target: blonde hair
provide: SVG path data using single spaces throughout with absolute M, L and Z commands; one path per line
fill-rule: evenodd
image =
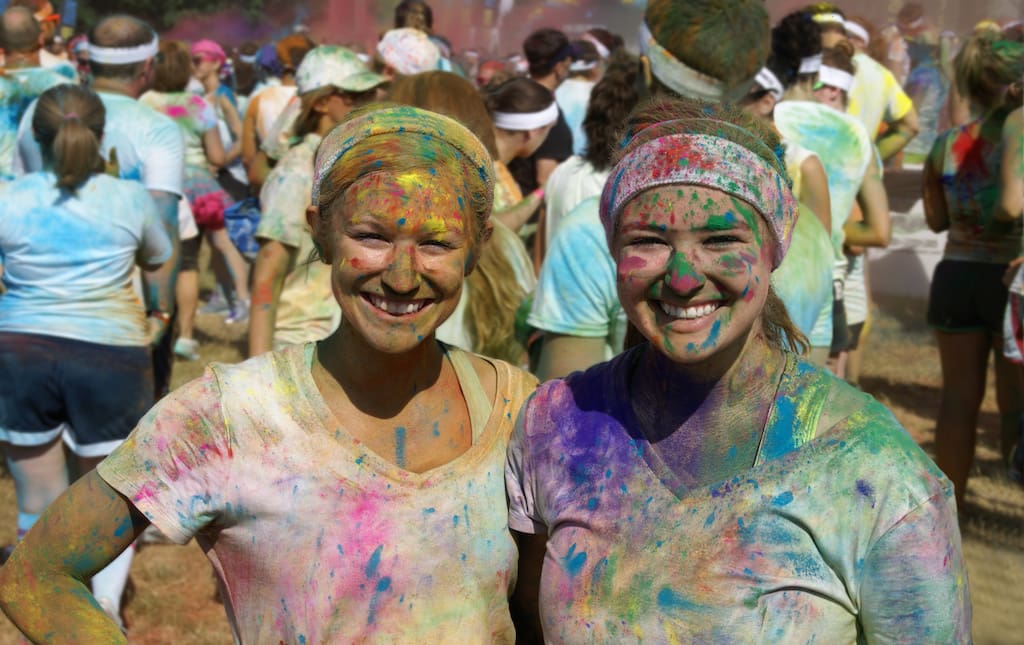
M 515 324 L 517 311 L 527 295 L 516 279 L 515 270 L 503 250 L 514 244 L 521 244 L 516 234 L 497 220 L 493 220 L 492 238 L 479 250 L 480 256 L 476 269 L 467 278 L 465 284 L 467 291 L 467 318 L 468 330 L 474 352 L 516 364 L 521 363 L 525 349 L 515 337 Z
M 104 163 L 100 153 L 100 144 L 105 123 L 105 108 L 97 95 L 89 89 L 74 84 L 62 84 L 49 89 L 40 96 L 32 121 L 34 136 L 42 150 L 44 159 L 52 165 L 57 178 L 57 187 L 73 192 L 95 173 L 102 171 Z
M 988 31 L 972 33 L 954 59 L 956 83 L 959 91 L 986 109 L 994 107 L 1002 98 L 1004 90 L 1013 83 L 1020 81 L 1024 71 L 1024 44 L 1002 39 L 1000 33 Z

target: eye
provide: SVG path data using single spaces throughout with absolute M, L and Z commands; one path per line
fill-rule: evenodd
M 660 238 L 655 236 L 640 236 L 627 241 L 627 246 L 640 247 L 647 247 L 659 245 L 667 245 L 667 242 Z
M 431 240 L 424 240 L 421 244 L 425 246 L 429 246 L 442 249 L 451 249 L 455 247 L 452 244 L 443 240 L 437 239 L 433 239 Z
M 727 246 L 739 243 L 743 243 L 743 239 L 736 235 L 726 234 L 716 234 L 708 237 L 704 239 L 704 244 L 710 246 L 716 247 Z

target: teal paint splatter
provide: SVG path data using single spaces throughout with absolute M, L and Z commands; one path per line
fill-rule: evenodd
M 568 574 L 572 577 L 574 577 L 580 574 L 586 562 L 587 558 L 586 552 L 575 553 L 577 545 L 574 542 L 570 547 L 566 555 L 563 559 L 563 566 Z
M 395 461 L 398 466 L 404 468 L 406 463 L 406 428 L 400 426 L 395 428 Z
M 375 575 L 380 563 L 383 545 L 379 545 L 371 556 L 365 569 L 365 574 L 367 578 L 371 578 Z

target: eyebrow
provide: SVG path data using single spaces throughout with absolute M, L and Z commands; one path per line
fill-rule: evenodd
M 733 211 L 729 210 L 725 214 L 709 216 L 707 222 L 703 225 L 698 227 L 694 227 L 694 230 L 711 231 L 729 231 L 737 229 L 745 229 L 749 228 L 746 222 Z

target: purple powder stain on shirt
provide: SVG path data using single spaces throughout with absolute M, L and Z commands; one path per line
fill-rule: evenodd
M 859 494 L 869 500 L 872 508 L 875 506 L 874 490 L 869 483 L 864 480 L 860 479 L 856 481 L 856 489 Z

